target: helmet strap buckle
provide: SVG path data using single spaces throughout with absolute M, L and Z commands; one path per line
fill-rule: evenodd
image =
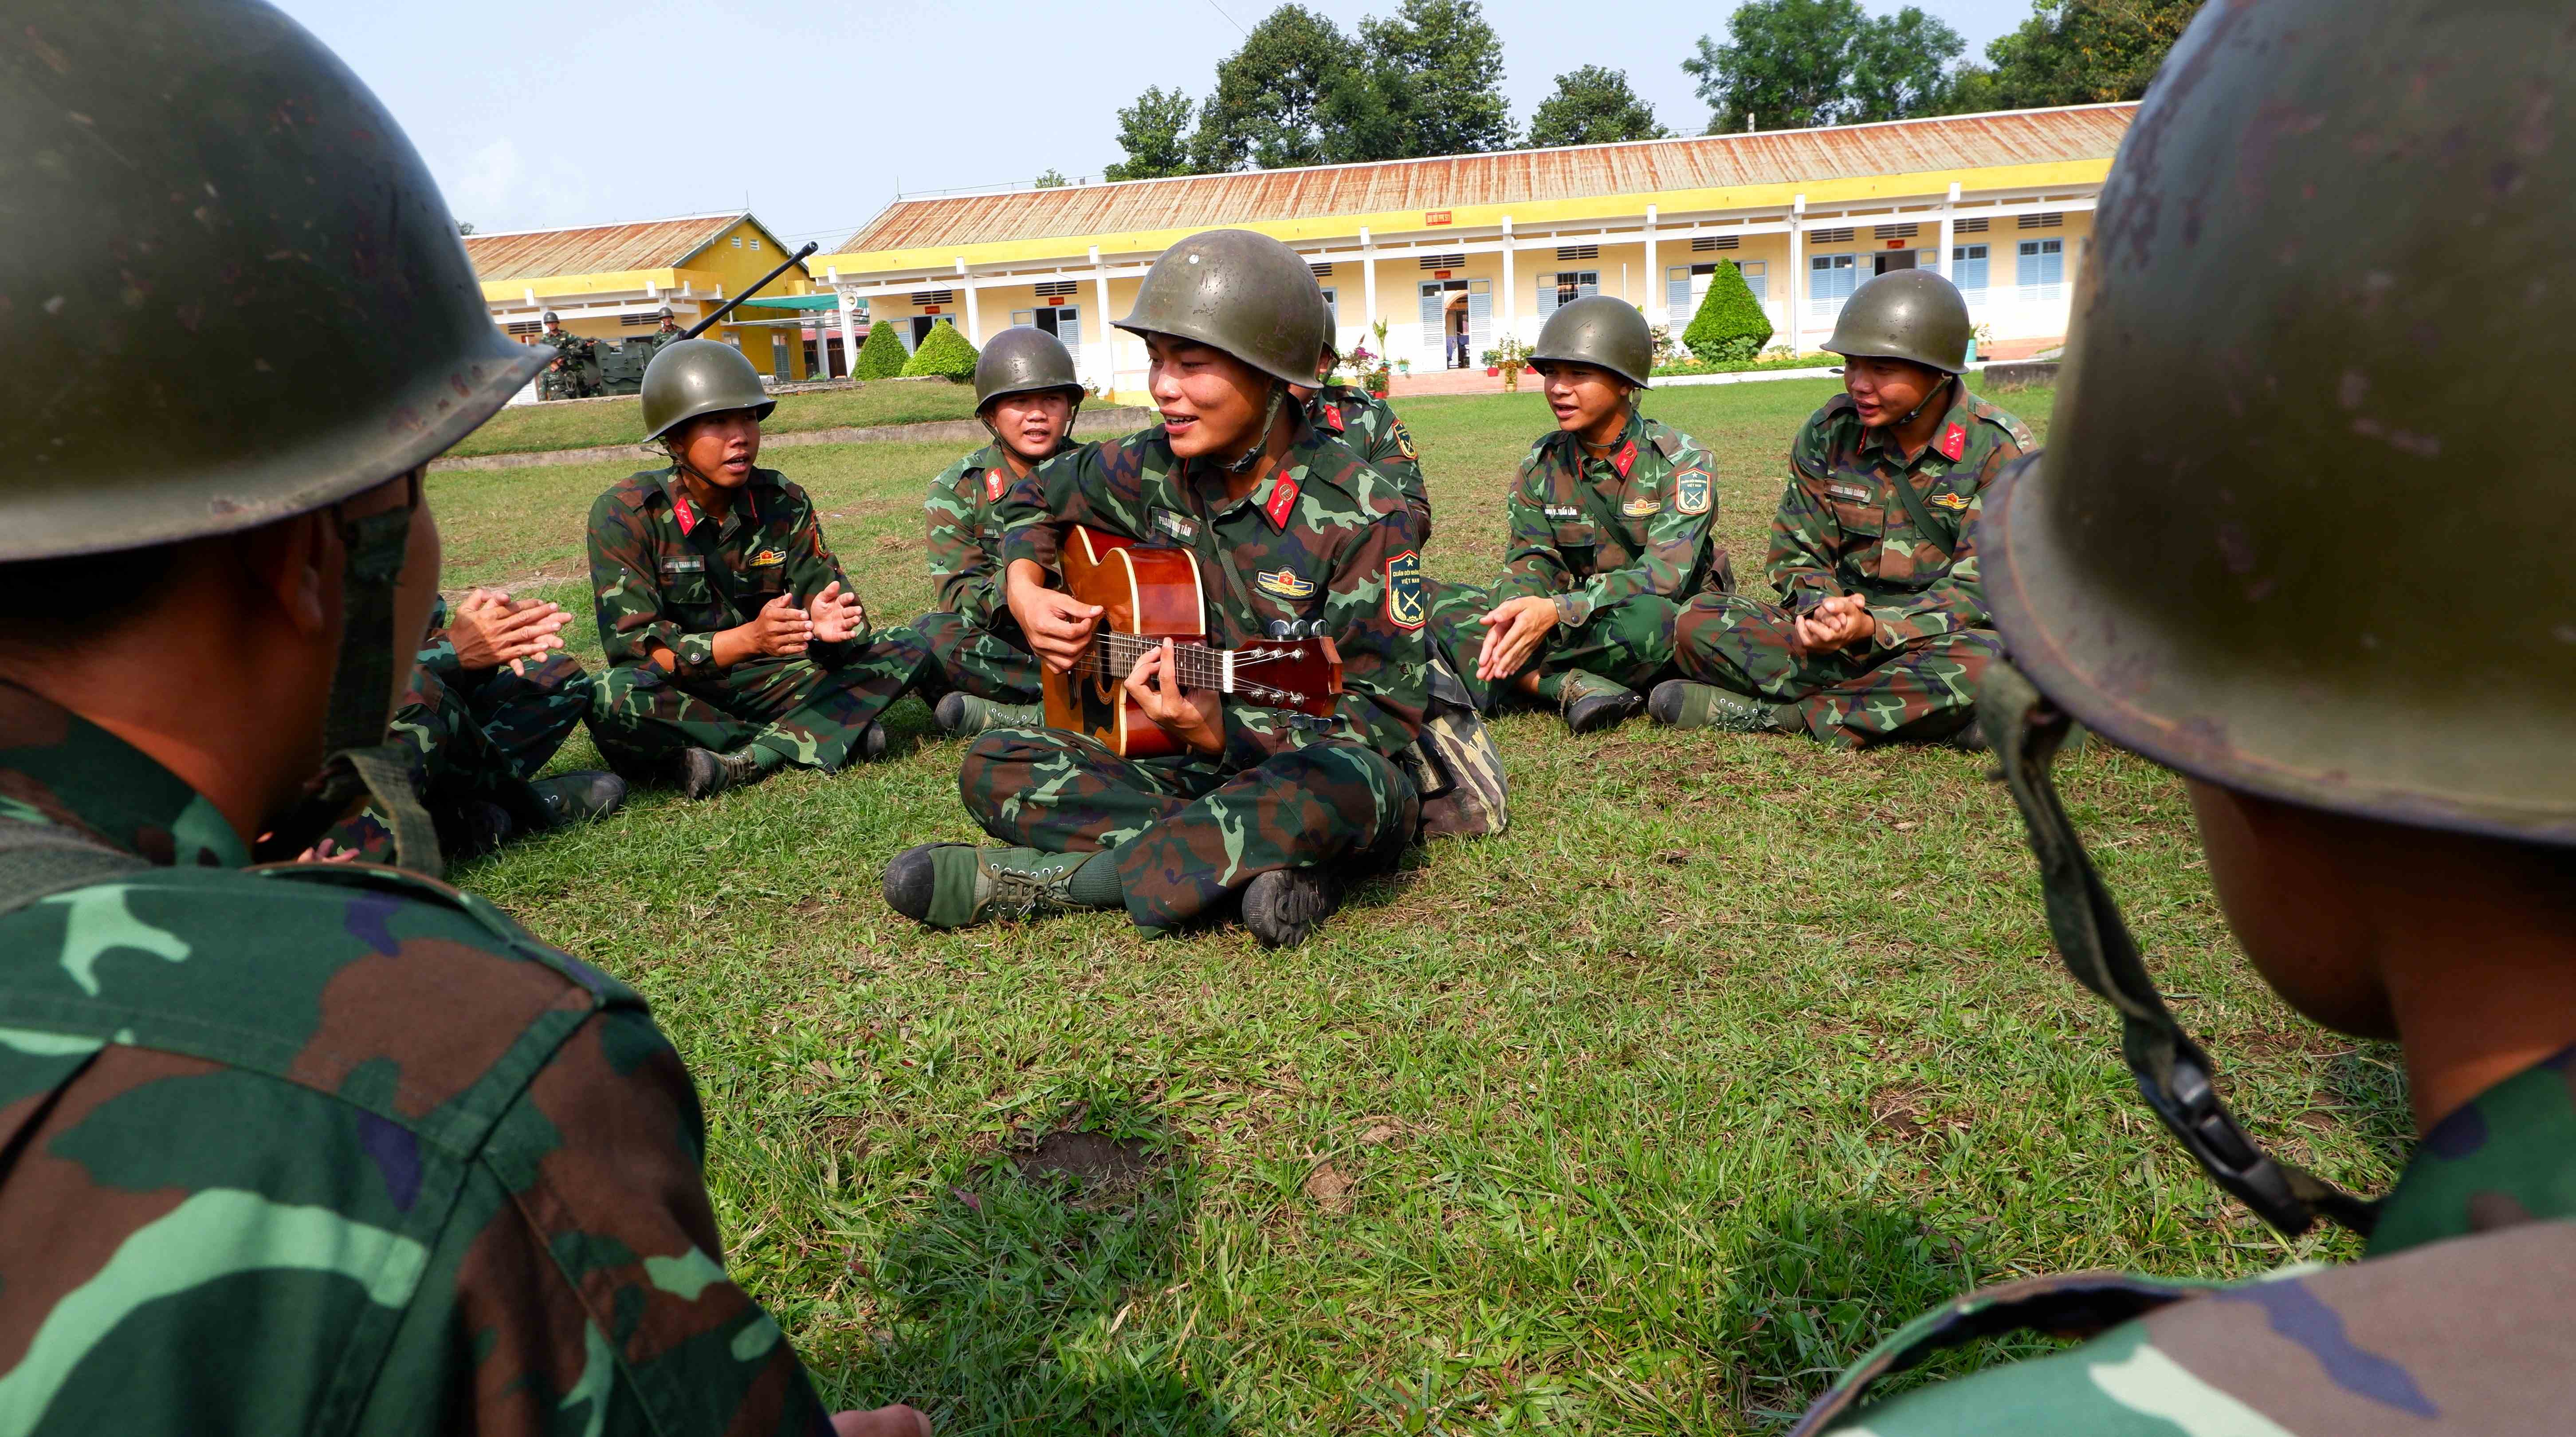
M 2062 960 L 2075 980 L 2120 1010 L 2124 1055 L 2143 1098 L 2213 1180 L 2279 1232 L 2297 1237 L 2322 1217 L 2366 1237 L 2375 1221 L 2377 1205 L 2267 1154 L 2234 1119 L 2217 1093 L 2213 1061 L 2177 1022 L 2147 971 L 2115 899 L 2094 869 L 2054 787 L 2050 769 L 2073 723 L 2008 662 L 1992 665 L 1977 697 L 1978 717 L 2023 819 L 2040 871 L 2050 931 Z

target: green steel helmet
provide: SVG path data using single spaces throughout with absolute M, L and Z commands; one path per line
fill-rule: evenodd
M 1987 499 L 1978 534 L 1986 588 L 2014 661 L 2045 696 L 2125 747 L 2218 784 L 2327 811 L 2538 842 L 2576 845 L 2576 611 L 2576 478 L 2533 448 L 2567 398 L 2551 365 L 2495 361 L 2576 326 L 2576 287 L 2555 280 L 2576 215 L 2576 122 L 2533 101 L 2564 89 L 2565 9 L 2500 0 L 2274 0 L 2202 10 L 2128 133 L 2103 192 L 2049 445 Z M 2481 137 L 2476 164 L 2456 153 L 2461 136 Z
M 1070 352 L 1058 338 L 1032 326 L 1014 325 L 993 336 L 978 354 L 973 379 L 979 414 L 996 399 L 1012 394 L 1046 390 L 1065 390 L 1076 403 L 1085 394 Z
M 1142 335 L 1158 333 L 1210 345 L 1285 383 L 1313 387 L 1325 329 L 1313 274 L 1306 261 L 1279 240 L 1246 229 L 1205 230 L 1180 242 L 1160 256 L 1142 280 L 1131 310 L 1117 327 Z
M 671 321 L 675 319 L 674 311 L 667 306 L 663 306 L 658 312 L 657 317 L 664 321 Z
M 1528 362 L 1538 369 L 1557 362 L 1584 364 L 1612 372 L 1639 388 L 1649 388 L 1653 361 L 1653 340 L 1645 316 L 1633 305 L 1611 296 L 1593 295 L 1579 298 L 1556 308 L 1543 325 Z
M 640 405 L 647 443 L 661 438 L 678 424 L 704 415 L 738 409 L 753 409 L 755 419 L 766 420 L 777 403 L 765 390 L 751 361 L 733 345 L 701 338 L 670 342 L 656 351 L 646 367 L 640 386 Z
M 1950 280 L 1933 270 L 1912 269 L 1889 272 L 1865 283 L 1844 303 L 1832 335 L 1820 348 L 1837 355 L 1902 359 L 1954 375 L 1965 372 L 1973 325 L 1963 296 Z
M 448 207 L 402 130 L 357 77 L 294 20 L 255 0 L 23 0 L 11 6 L 0 70 L 0 298 L 9 340 L 0 350 L 0 450 L 13 456 L 1 488 L 0 563 L 105 552 L 240 530 L 323 507 L 422 465 L 480 425 L 553 355 L 512 342 L 494 325 Z
M 553 324 L 559 322 L 559 316 L 553 310 L 546 310 L 542 316 L 543 323 Z

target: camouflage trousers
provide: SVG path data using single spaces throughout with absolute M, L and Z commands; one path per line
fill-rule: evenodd
M 770 750 L 786 762 L 831 773 L 843 767 L 867 726 L 911 687 L 929 658 L 920 637 L 907 628 L 877 632 L 867 647 L 836 667 L 825 667 L 805 658 L 756 658 L 739 664 L 710 680 L 682 680 L 647 664 L 619 665 L 601 677 L 591 720 L 600 748 L 622 760 L 658 758 L 695 746 L 725 753 L 750 745 Z
M 1582 670 L 1639 691 L 1668 675 L 1674 656 L 1673 622 L 1681 606 L 1661 596 L 1645 595 L 1598 607 L 1580 626 L 1558 625 L 1542 640 L 1533 664 L 1542 673 Z M 1476 620 L 1494 606 L 1487 590 L 1473 586 L 1434 582 L 1428 633 L 1467 688 L 1479 712 L 1491 713 L 1510 680 L 1481 681 L 1474 670 L 1488 630 Z
M 1842 748 L 1903 740 L 1935 742 L 1973 722 L 1975 693 L 1988 664 L 2001 655 L 2000 639 L 1989 629 L 1968 629 L 1934 636 L 1891 649 L 1860 647 L 1826 654 L 1796 654 L 1790 647 L 1792 617 L 1783 607 L 1737 595 L 1702 594 L 1680 613 L 1675 626 L 1676 662 L 1687 677 L 1773 704 L 1781 724 Z
M 1039 663 L 1024 645 L 1016 623 L 1006 617 L 994 627 L 978 626 L 962 615 L 942 611 L 923 615 L 910 625 L 924 639 L 936 668 L 924 672 L 926 687 L 933 679 L 951 689 L 996 702 L 1015 704 L 1037 703 L 1042 697 Z
M 967 812 L 995 839 L 1048 852 L 1113 850 L 1130 917 L 1140 928 L 1173 929 L 1213 911 L 1264 871 L 1329 864 L 1360 871 L 1390 866 L 1416 831 L 1419 802 L 1413 786 L 1392 761 L 1361 745 L 1337 742 L 1308 744 L 1239 771 L 1199 758 L 1128 760 L 1086 737 L 1058 730 L 1001 730 L 985 733 L 970 747 L 959 777 Z
M 546 815 L 529 786 L 594 703 L 594 678 L 573 658 L 558 652 L 518 673 L 507 667 L 463 674 L 452 684 L 416 664 L 406 693 L 391 722 L 388 736 L 410 751 L 413 788 L 438 827 L 444 848 L 458 850 L 467 810 L 475 804 L 493 804 L 522 826 L 543 827 Z M 371 861 L 391 862 L 392 838 L 382 815 L 371 807 L 325 836 Z

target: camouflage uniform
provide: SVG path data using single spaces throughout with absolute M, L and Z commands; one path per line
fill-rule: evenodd
M 1005 562 L 1026 558 L 1054 570 L 1063 524 L 1080 524 L 1143 541 L 1192 550 L 1206 590 L 1209 641 L 1227 647 L 1267 636 L 1271 622 L 1322 619 L 1340 649 L 1344 688 L 1335 717 L 1320 726 L 1297 725 L 1281 712 L 1230 699 L 1223 704 L 1224 753 L 1130 762 L 1089 739 L 1054 730 L 987 732 L 970 748 L 959 781 L 968 812 L 996 839 L 1054 853 L 1113 848 L 1131 918 L 1148 929 L 1170 929 L 1207 912 L 1264 871 L 1387 859 L 1414 835 L 1419 798 L 1394 761 L 1414 743 L 1428 698 L 1422 583 L 1401 487 L 1336 440 L 1303 427 L 1283 467 L 1227 506 L 1220 472 L 1191 473 L 1159 427 L 1054 459 L 1008 489 L 998 507 Z
M 556 351 L 556 361 L 540 374 L 540 397 L 550 399 L 593 397 L 586 364 L 592 353 L 592 341 L 564 330 L 541 336 L 541 342 L 550 346 Z
M 1039 667 L 1004 600 L 1000 557 L 1001 535 L 992 510 L 1012 480 L 998 441 L 963 457 L 931 479 L 926 504 L 929 571 L 937 587 L 939 609 L 914 621 L 947 686 L 998 703 L 1033 704 L 1041 699 Z
M 1839 594 L 1864 595 L 1878 626 L 1870 640 L 1841 651 L 1800 656 L 1790 650 L 1791 614 L 1781 606 L 1734 594 L 1702 596 L 1681 612 L 1675 628 L 1676 661 L 1687 677 L 1772 703 L 1781 725 L 1839 746 L 1944 737 L 1970 722 L 1976 685 L 1999 649 L 1979 580 L 1973 531 L 1985 491 L 2008 462 L 2036 445 L 2027 427 L 1962 384 L 1933 441 L 1910 461 L 1894 451 L 1885 430 L 1864 429 L 1848 396 L 1837 396 L 1803 425 L 1789 453 L 1793 474 L 1775 519 L 1768 575 L 1784 598 L 1804 603 Z M 1938 534 L 1923 533 L 1893 485 L 1910 484 Z
M 588 546 L 601 640 L 612 668 L 601 677 L 591 719 L 602 750 L 620 761 L 651 758 L 694 746 L 724 753 L 749 745 L 767 749 L 789 763 L 830 771 L 841 768 L 868 725 L 911 686 L 928 657 L 919 636 L 902 627 L 811 647 L 805 657 L 755 657 L 722 670 L 713 663 L 713 635 L 749 622 L 767 602 L 783 593 L 806 602 L 834 581 L 855 592 L 824 541 L 808 495 L 777 471 L 758 467 L 722 521 L 708 520 L 684 496 L 673 468 L 633 474 L 596 500 L 589 519 Z M 656 644 L 676 655 L 677 669 L 666 674 L 649 660 Z
M 1507 504 L 1505 574 L 1489 589 L 1449 584 L 1435 585 L 1432 632 L 1482 711 L 1491 711 L 1501 686 L 1474 676 L 1486 630 L 1476 619 L 1504 601 L 1553 594 L 1559 620 L 1530 661 L 1541 673 L 1581 669 L 1631 689 L 1648 686 L 1671 665 L 1673 618 L 1680 605 L 1705 590 L 1733 587 L 1727 556 L 1714 542 L 1713 459 L 1686 434 L 1634 412 L 1620 444 L 1606 460 L 1586 457 L 1577 436 L 1559 429 L 1532 445 Z
M 2295 1434 L 2563 1431 L 2575 1383 L 2565 1327 L 2538 1318 L 2564 1310 L 2564 1280 L 2576 1257 L 2576 1049 L 2566 1050 L 2491 1088 L 2429 1131 L 2385 1205 L 2362 1263 L 2228 1285 L 2093 1274 L 2033 1278 L 1965 1297 L 1902 1328 L 1846 1373 L 1796 1430 L 1880 1437 L 1976 1433 L 1994 1437 L 2291 1437 Z M 1871 1382 L 1933 1352 L 1997 1332 L 2102 1333 L 2086 1344 L 1854 1408 Z M 2554 1369 L 2554 1383 L 2492 1380 L 2515 1372 L 2513 1353 L 2525 1361 L 2518 1375 Z
M 777 1323 L 729 1279 L 702 1175 L 704 1121 L 687 1071 L 632 989 L 531 937 L 485 901 L 394 869 L 320 865 L 256 868 L 212 801 L 104 729 L 22 690 L 0 685 L 0 820 L 52 826 L 137 857 L 134 870 L 0 913 L 0 1126 L 13 1159 L 0 1173 L 0 1358 L 11 1430 L 381 1433 L 476 1430 L 538 1433 L 822 1432 L 828 1420 Z
M 1355 386 L 1329 384 L 1317 390 L 1307 404 L 1308 421 L 1319 431 L 1339 438 L 1361 456 L 1395 479 L 1416 524 L 1412 542 L 1417 548 L 1427 544 L 1431 534 L 1431 508 L 1416 449 L 1410 435 L 1390 405 Z

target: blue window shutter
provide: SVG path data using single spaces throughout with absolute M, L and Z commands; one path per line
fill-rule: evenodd
M 1690 272 L 1687 266 L 1668 267 L 1667 297 L 1668 321 L 1674 325 L 1686 325 L 1692 316 Z
M 1559 302 L 1556 278 L 1554 273 L 1538 273 L 1536 277 L 1536 310 L 1543 319 L 1555 311 Z

